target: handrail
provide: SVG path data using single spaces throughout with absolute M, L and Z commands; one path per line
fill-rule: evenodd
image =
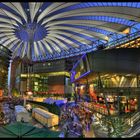
M 140 37 L 140 31 L 137 31 L 137 32 L 130 34 L 128 34 L 128 35 L 118 39 L 112 41 L 105 44 L 106 47 L 104 48 L 111 48 L 126 42 L 136 38 L 139 37 Z
M 95 88 L 95 90 L 97 94 L 102 92 L 106 92 L 104 93 L 109 94 L 111 91 L 112 94 L 116 94 L 116 91 L 118 94 L 121 90 L 122 92 L 122 93 L 126 95 L 130 95 L 131 93 L 136 94 L 139 92 L 140 92 L 140 88 L 138 87 L 130 87 L 132 88 L 128 87 L 114 87 L 112 88 L 106 87 L 101 89 L 99 88 Z
M 131 132 L 126 134 L 122 135 L 122 138 L 126 138 L 135 136 L 136 135 L 140 132 L 140 125 L 137 126 L 139 127 L 134 127 L 136 128 L 132 130 L 131 128 Z M 140 123 L 140 122 L 139 121 L 139 123 Z
M 132 117 L 137 118 L 139 119 L 136 121 L 135 120 L 135 125 L 131 128 L 125 133 L 121 136 L 123 137 L 130 137 L 134 136 L 140 132 L 140 124 L 139 126 L 140 122 L 140 118 L 139 114 L 140 112 L 138 112 Z M 134 117 L 135 116 L 137 117 Z M 138 122 L 138 120 L 139 120 L 139 121 Z M 138 127 L 137 128 L 137 126 L 138 126 Z
M 139 119 L 140 119 L 140 112 L 135 112 L 137 113 L 134 113 L 132 117 L 126 119 L 125 124 L 128 124 L 131 118 L 131 121 L 135 122 Z M 134 120 L 135 120 L 136 121 L 134 121 Z

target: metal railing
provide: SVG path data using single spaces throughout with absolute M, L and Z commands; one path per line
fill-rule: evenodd
M 105 95 L 112 93 L 112 94 L 116 94 L 117 92 L 117 96 L 119 92 L 121 95 L 121 93 L 127 95 L 131 95 L 132 92 L 133 94 L 133 95 L 138 93 L 139 91 L 140 93 L 140 88 L 138 87 L 112 87 L 114 88 L 110 87 L 111 88 L 97 88 L 95 89 L 97 94 L 103 92 L 107 94 Z
M 133 114 L 129 114 L 127 118 L 124 123 L 125 124 L 130 124 L 130 126 L 132 121 L 134 125 L 139 119 L 140 121 L 140 112 L 134 112 Z
M 128 138 L 133 137 L 140 133 L 140 120 L 130 131 L 130 132 L 124 135 L 122 135 L 122 138 Z
M 135 112 L 137 113 L 134 113 L 132 117 L 127 119 L 125 122 L 125 124 L 129 124 L 132 125 L 129 123 L 133 122 L 133 127 L 132 127 L 126 132 L 122 135 L 122 138 L 132 137 L 138 134 L 139 132 L 140 134 L 140 112 Z
M 112 41 L 107 43 L 106 45 L 105 43 L 106 48 L 105 46 L 106 49 L 110 49 L 117 46 L 127 42 L 129 41 L 137 38 L 140 37 L 140 31 L 133 33 L 118 39 Z

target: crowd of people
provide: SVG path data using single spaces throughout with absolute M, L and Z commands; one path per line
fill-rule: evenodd
M 94 118 L 94 114 L 92 112 L 88 111 L 85 109 L 77 105 L 72 105 L 74 106 L 69 105 L 68 107 L 68 105 L 64 105 L 61 110 L 60 121 L 60 127 L 62 128 L 66 128 L 66 130 L 69 134 L 69 132 L 73 132 L 78 135 L 80 136 L 85 134 L 84 133 L 84 132 L 89 131 L 90 131 L 92 123 Z

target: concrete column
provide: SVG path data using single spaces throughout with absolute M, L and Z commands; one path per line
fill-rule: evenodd
M 12 60 L 10 60 L 10 62 L 8 72 L 8 96 L 11 96 L 11 66 Z

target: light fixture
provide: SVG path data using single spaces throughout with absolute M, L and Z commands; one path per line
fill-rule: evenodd
M 29 92 L 28 90 L 27 95 L 31 96 L 33 94 L 30 90 Z
M 83 90 L 84 86 L 83 84 L 81 87 L 81 90 Z

